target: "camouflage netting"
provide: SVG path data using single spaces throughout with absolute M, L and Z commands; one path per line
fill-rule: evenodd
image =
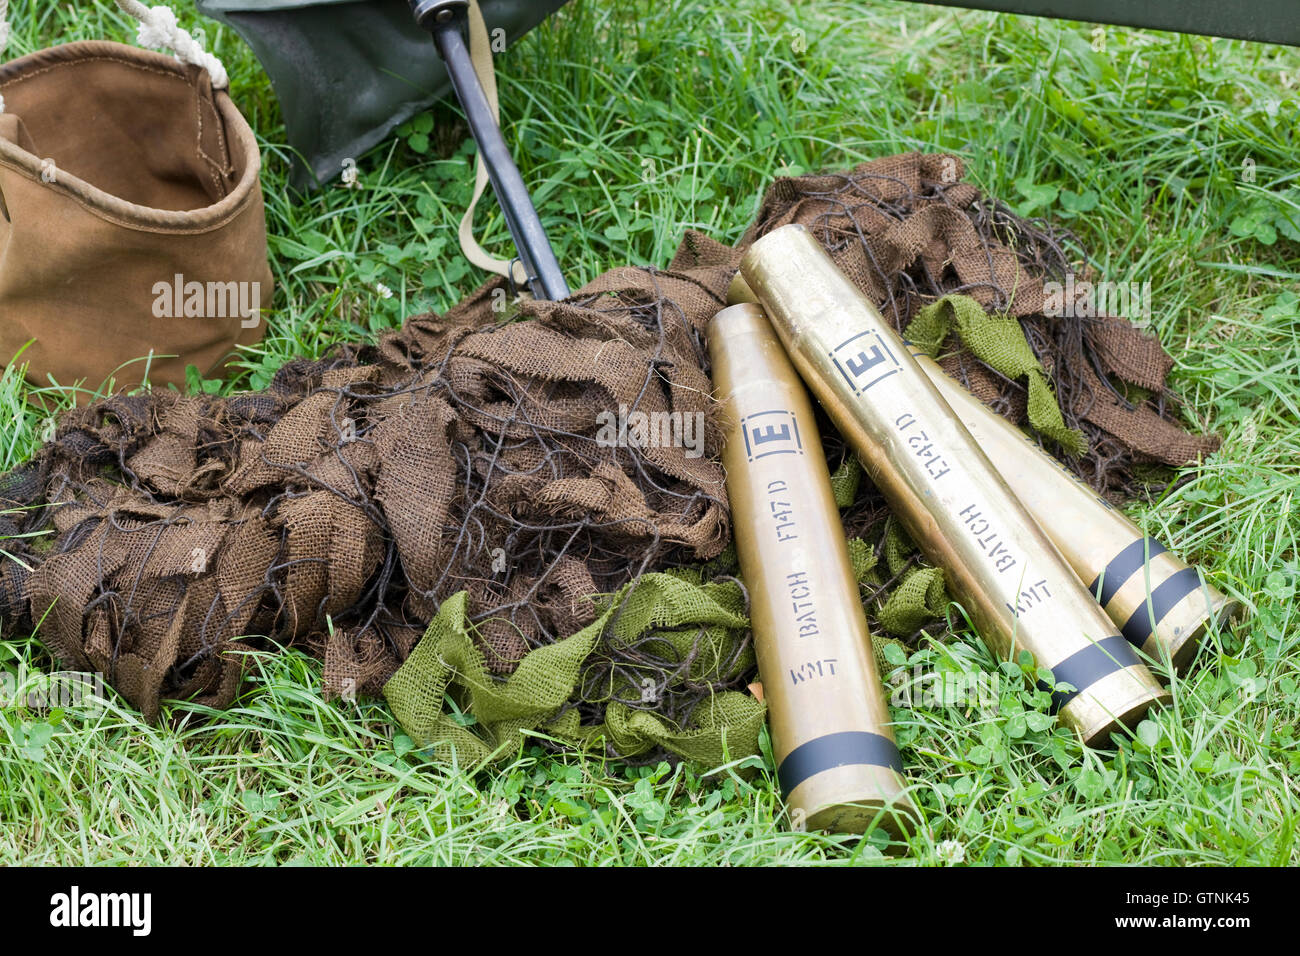
M 959 293 L 1017 317 L 1033 357 L 1019 339 L 990 348 L 978 321 L 925 316 L 923 332 L 948 351 L 944 365 L 1001 413 L 1020 423 L 1027 417 L 1065 447 L 1085 436 L 1088 450 L 1069 465 L 1101 491 L 1129 493 L 1136 462 L 1182 464 L 1215 447 L 1176 425 L 1163 379 L 1172 362 L 1154 340 L 1121 319 L 1047 319 L 1042 281 L 1069 268 L 1062 237 L 1044 223 L 1026 223 L 964 182 L 955 157 L 910 154 L 871 162 L 845 174 L 778 180 L 766 194 L 757 221 L 735 250 L 691 232 L 668 269 L 614 268 L 561 303 L 521 302 L 507 323 L 492 310 L 492 284 L 444 316 L 420 315 L 373 345 L 341 345 L 323 360 L 289 362 L 265 392 L 219 397 L 158 393 L 114 397 L 68 413 L 33 460 L 0 479 L 0 536 L 15 559 L 0 562 L 0 617 L 8 634 L 34 631 L 71 667 L 96 670 L 152 720 L 166 698 L 227 707 L 241 687 L 243 647 L 300 646 L 323 658 L 326 693 L 387 694 L 403 724 L 422 744 L 455 743 L 461 756 L 482 757 L 535 727 L 571 745 L 602 739 L 611 754 L 652 759 L 664 754 L 708 760 L 754 752 L 763 709 L 744 689 L 755 669 L 735 567 L 703 336 L 749 241 L 789 221 L 803 222 L 901 330 L 944 294 Z M 942 615 L 946 602 L 940 573 L 924 565 L 828 426 L 825 442 L 874 628 L 910 640 Z M 609 418 L 638 411 L 704 415 L 701 456 L 688 446 L 607 442 Z M 1055 428 L 1044 428 L 1037 411 L 1051 382 L 1061 403 Z M 473 719 L 447 715 L 446 697 Z

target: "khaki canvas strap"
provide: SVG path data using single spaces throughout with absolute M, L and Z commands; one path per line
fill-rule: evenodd
M 529 278 L 520 262 L 493 257 L 481 246 L 474 234 L 473 220 L 476 207 L 490 181 L 488 171 L 480 150 L 476 159 L 475 184 L 470 203 L 461 221 L 458 234 L 462 252 L 471 263 L 485 270 L 511 279 L 517 287 L 523 286 Z M 496 121 L 500 122 L 499 101 L 490 39 L 478 0 L 470 0 L 468 17 L 469 25 L 469 48 L 472 62 Z

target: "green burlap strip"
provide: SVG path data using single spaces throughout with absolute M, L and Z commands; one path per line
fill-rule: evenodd
M 897 636 L 909 636 L 927 623 L 943 615 L 948 603 L 942 570 L 934 567 L 916 566 L 906 570 L 901 579 L 890 591 L 885 603 L 877 612 L 877 619 L 884 629 Z M 886 562 L 892 575 L 897 575 L 905 567 L 908 557 L 917 550 L 903 530 L 891 519 L 887 530 L 884 547 Z
M 856 458 L 847 457 L 831 476 L 830 481 L 834 500 L 837 507 L 841 509 L 850 507 L 856 499 L 862 476 L 862 469 Z
M 511 756 L 519 747 L 525 730 L 535 730 L 582 749 L 606 740 L 627 757 L 659 747 L 706 767 L 759 753 L 758 736 L 766 714 L 764 705 L 748 694 L 728 691 L 716 694 L 693 712 L 688 726 L 679 727 L 655 713 L 610 699 L 601 724 L 581 726 L 579 709 L 563 707 L 578 700 L 583 666 L 603 641 L 635 641 L 650 633 L 673 645 L 682 660 L 695 648 L 696 658 L 679 680 L 717 680 L 749 627 L 742 590 L 733 580 L 699 583 L 697 571 L 652 573 L 614 595 L 594 623 L 569 637 L 531 651 L 505 681 L 492 677 L 474 640 L 463 591 L 444 602 L 419 643 L 383 690 L 399 724 L 418 746 L 432 748 L 447 760 L 453 749 L 461 766 L 477 766 Z M 915 566 L 904 573 L 874 617 L 891 634 L 906 636 L 943 614 L 947 599 L 939 569 Z M 855 577 L 862 585 L 881 586 L 875 549 L 859 537 L 847 542 Z M 884 558 L 891 577 L 897 575 L 914 549 L 904 533 L 892 521 L 886 533 Z M 842 487 L 856 487 L 862 476 L 855 460 L 835 472 Z M 883 675 L 893 668 L 882 655 L 891 638 L 875 635 L 876 660 Z M 753 651 L 746 651 L 729 668 L 735 674 L 754 666 Z M 625 683 L 608 694 L 626 699 L 640 691 Z
M 924 566 L 907 567 L 908 558 L 917 551 L 910 539 L 897 523 L 891 519 L 886 525 L 883 552 L 890 579 L 902 575 L 889 589 L 883 605 L 872 610 L 875 621 L 888 632 L 899 637 L 909 637 L 925 624 L 943 615 L 948 602 L 941 569 Z M 875 590 L 882 585 L 876 554 L 866 542 L 859 538 L 853 538 L 848 541 L 851 565 L 858 582 Z
M 1071 455 L 1082 455 L 1087 449 L 1087 442 L 1082 432 L 1066 427 L 1049 378 L 1031 349 L 1018 320 L 1012 316 L 986 313 L 977 301 L 967 296 L 948 295 L 921 309 L 905 331 L 906 338 L 934 357 L 943 342 L 954 328 L 964 344 L 975 356 L 1011 380 L 1028 379 L 1027 409 L 1030 425 L 1041 434 L 1057 442 Z
M 729 691 L 716 694 L 693 711 L 688 726 L 678 727 L 654 713 L 610 699 L 601 724 L 581 727 L 578 709 L 560 710 L 577 697 L 584 664 L 603 641 L 633 641 L 651 633 L 675 646 L 683 660 L 695 647 L 697 656 L 679 681 L 719 676 L 749 628 L 742 589 L 734 581 L 699 583 L 689 573 L 651 573 L 615 594 L 595 622 L 565 639 L 532 650 L 505 681 L 493 679 L 472 637 L 464 592 L 444 601 L 419 644 L 383 689 L 399 723 L 418 746 L 438 748 L 444 758 L 453 747 L 462 767 L 511 756 L 521 744 L 523 731 L 536 730 L 583 749 L 603 738 L 628 757 L 659 747 L 708 767 L 759 752 L 758 737 L 765 718 L 765 705 L 746 693 Z M 736 674 L 753 667 L 752 649 L 741 655 L 728 669 Z M 447 695 L 475 722 L 468 727 L 444 705 Z M 612 697 L 633 698 L 641 688 L 610 688 Z M 671 686 L 654 693 L 672 693 Z

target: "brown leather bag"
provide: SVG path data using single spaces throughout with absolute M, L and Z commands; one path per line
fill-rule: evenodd
M 33 383 L 82 384 L 93 392 L 112 381 L 119 388 L 141 383 L 185 385 L 188 364 L 207 377 L 220 374 L 236 345 L 260 341 L 272 295 L 257 144 L 252 131 L 224 90 L 215 90 L 209 70 L 157 53 L 109 42 L 77 42 L 34 53 L 0 67 L 0 366 L 18 356 Z

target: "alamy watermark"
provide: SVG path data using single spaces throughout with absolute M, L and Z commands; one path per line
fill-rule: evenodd
M 149 936 L 152 928 L 152 894 L 148 892 L 83 892 L 78 885 L 72 885 L 69 891 L 53 894 L 50 899 L 49 925 L 56 928 L 129 928 L 135 938 Z
M 65 671 L 31 673 L 21 667 L 18 672 L 0 671 L 0 710 L 22 706 L 39 711 L 55 709 L 86 711 L 102 711 L 107 699 L 104 675 L 100 673 Z
M 1120 282 L 1102 281 L 1094 282 L 1077 278 L 1074 273 L 1066 273 L 1065 282 L 1049 281 L 1044 283 L 1045 302 L 1043 314 L 1050 317 L 1088 318 L 1108 315 L 1125 318 L 1141 328 L 1150 324 L 1152 295 L 1150 282 Z
M 343 160 L 341 166 L 341 182 L 344 188 L 355 189 L 360 189 L 361 185 L 357 163 L 354 158 L 349 157 Z
M 974 709 L 984 714 L 993 714 L 998 711 L 1001 695 L 1001 683 L 999 674 L 980 671 L 961 672 L 924 670 L 920 664 L 914 664 L 910 673 L 901 667 L 890 676 L 891 691 L 890 704 L 895 707 L 936 709 L 945 708 Z
M 238 317 L 242 328 L 256 328 L 261 320 L 261 282 L 187 281 L 182 274 L 176 274 L 171 282 L 159 281 L 152 286 L 154 298 L 153 313 L 156 318 L 190 318 L 217 319 Z
M 685 448 L 687 458 L 698 458 L 704 456 L 705 424 L 704 413 L 629 410 L 625 404 L 620 404 L 617 413 L 611 410 L 601 410 L 596 417 L 598 429 L 595 437 L 598 445 L 605 447 L 630 447 L 639 449 L 673 447 Z

